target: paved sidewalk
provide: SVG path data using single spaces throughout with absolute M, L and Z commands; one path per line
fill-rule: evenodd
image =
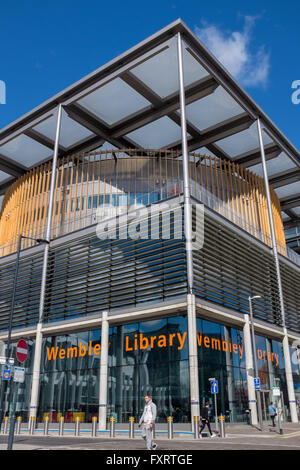
M 182 430 L 182 434 L 175 434 L 173 440 L 167 439 L 167 434 L 157 432 L 155 440 L 158 444 L 157 452 L 173 450 L 291 450 L 300 450 L 300 423 L 283 423 L 283 435 L 279 434 L 278 428 L 273 428 L 265 422 L 263 432 L 257 428 L 243 424 L 227 424 L 226 429 L 226 438 L 217 437 L 213 439 L 206 437 L 198 440 L 194 439 L 192 433 L 188 434 L 186 428 Z M 13 450 L 108 450 L 117 452 L 123 450 L 134 452 L 144 450 L 145 445 L 136 429 L 134 440 L 128 438 L 128 432 L 120 434 L 121 429 L 117 430 L 114 438 L 110 438 L 108 433 L 100 433 L 93 439 L 87 429 L 82 429 L 79 436 L 74 436 L 74 428 L 67 432 L 67 426 L 63 436 L 58 436 L 58 432 L 54 431 L 50 432 L 49 436 L 44 436 L 42 428 L 31 437 L 27 431 L 15 436 Z M 7 450 L 8 436 L 0 434 L 0 450 Z M 179 424 L 176 431 L 181 431 Z

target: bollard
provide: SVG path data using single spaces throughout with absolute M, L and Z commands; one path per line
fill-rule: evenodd
M 21 427 L 22 417 L 17 417 L 16 433 L 18 436 L 21 432 Z
M 49 418 L 47 415 L 44 419 L 44 435 L 48 435 L 49 427 Z
M 223 415 L 221 415 L 220 417 L 219 415 L 220 431 L 220 436 L 221 438 L 225 438 L 226 437 L 225 434 L 225 419 Z
M 199 418 L 198 416 L 194 416 L 194 439 L 199 439 Z
M 173 417 L 169 417 L 167 418 L 168 426 L 168 439 L 173 439 L 174 435 L 173 430 Z
M 64 432 L 64 417 L 60 417 L 59 422 L 59 436 L 63 436 Z
M 246 415 L 246 419 L 247 425 L 251 425 L 251 411 L 250 409 L 246 409 L 245 411 Z
M 115 417 L 110 417 L 110 437 L 115 437 Z
M 135 418 L 133 417 L 129 417 L 129 438 L 134 438 L 134 424 Z
M 152 429 L 152 439 L 154 440 L 156 437 L 155 424 L 153 424 Z
M 97 435 L 97 417 L 92 417 L 92 437 L 96 437 Z
M 35 422 L 36 418 L 33 416 L 31 416 L 30 419 L 29 427 L 29 431 L 30 435 L 33 435 L 35 430 Z
M 9 419 L 10 418 L 6 417 L 5 416 L 4 421 L 3 434 L 8 434 Z
M 80 434 L 80 417 L 77 416 L 75 422 L 75 436 L 79 436 Z

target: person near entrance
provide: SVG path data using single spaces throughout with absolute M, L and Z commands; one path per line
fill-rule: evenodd
M 210 404 L 208 401 L 205 406 L 205 407 L 202 408 L 201 413 L 201 418 L 202 424 L 199 430 L 199 435 L 201 439 L 202 437 L 202 435 L 201 434 L 206 425 L 207 426 L 209 431 L 210 435 L 212 438 L 216 436 L 211 430 L 209 419 L 209 410 Z
M 268 408 L 269 414 L 272 421 L 272 426 L 275 427 L 275 417 L 277 416 L 277 412 L 275 406 L 274 407 L 273 402 L 271 402 Z
M 144 410 L 139 422 L 138 427 L 142 426 L 142 438 L 146 441 L 146 445 L 148 450 L 156 450 L 157 444 L 153 440 L 153 434 L 152 434 L 155 424 L 156 417 L 157 413 L 157 407 L 153 402 L 150 395 L 148 394 L 144 396 L 145 401 L 145 405 Z

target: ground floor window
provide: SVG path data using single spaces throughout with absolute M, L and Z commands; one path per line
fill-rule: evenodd
M 166 422 L 167 416 L 173 416 L 174 422 L 184 423 L 190 421 L 190 396 L 187 318 L 183 314 L 171 317 L 115 326 L 109 330 L 107 401 L 107 418 L 114 416 L 118 423 L 127 423 L 131 415 L 138 421 L 143 409 L 145 393 L 150 393 L 157 406 L 157 422 Z M 66 422 L 74 422 L 77 416 L 84 422 L 91 422 L 93 416 L 98 416 L 100 388 L 101 336 L 101 329 L 43 338 L 43 345 L 37 420 L 41 422 L 48 415 L 52 422 L 57 422 L 60 416 L 64 416 Z M 249 421 L 248 394 L 244 340 L 242 330 L 197 318 L 197 335 L 200 409 L 208 401 L 210 405 L 210 415 L 213 422 L 215 414 L 224 414 L 226 421 L 235 422 Z M 282 346 L 280 342 L 256 335 L 256 350 L 261 386 L 263 417 L 268 420 L 268 405 L 272 400 L 276 403 L 280 398 L 272 399 L 273 387 L 280 382 L 281 398 L 284 408 L 285 418 L 289 420 L 288 399 Z M 17 386 L 9 383 L 5 396 L 5 412 L 9 415 L 15 399 L 17 414 L 27 421 L 30 405 L 34 344 L 32 340 L 29 345 L 29 357 L 26 363 L 26 382 Z M 299 364 L 294 361 L 292 366 L 296 397 L 299 389 Z M 218 392 L 216 397 L 211 393 L 210 382 L 212 378 L 218 380 Z M 296 356 L 291 348 L 292 359 Z

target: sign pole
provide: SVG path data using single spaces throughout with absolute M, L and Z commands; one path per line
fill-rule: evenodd
M 215 417 L 216 427 L 216 431 L 219 432 L 218 420 L 217 405 L 217 395 L 218 394 L 214 393 L 215 405 Z
M 13 385 L 13 408 L 10 423 L 9 436 L 8 441 L 8 445 L 7 450 L 12 450 L 14 437 L 15 426 L 16 416 L 15 418 L 16 410 L 16 406 L 18 390 L 18 382 L 17 384 L 14 380 Z
M 255 378 L 259 378 L 258 372 L 257 355 L 255 336 L 254 325 L 253 313 L 252 304 L 252 300 L 256 298 L 260 298 L 260 296 L 253 296 L 255 297 L 250 297 L 248 298 L 249 302 L 249 308 L 251 323 L 251 327 L 252 349 L 252 353 L 254 361 L 254 366 Z M 258 390 L 255 386 L 255 391 L 257 400 L 257 404 L 259 421 L 260 430 L 263 431 L 262 406 L 261 408 L 261 396 L 260 387 Z
M 14 313 L 16 293 L 16 287 L 19 268 L 20 250 L 21 252 L 22 235 L 19 235 L 18 241 L 16 261 L 13 288 L 11 304 L 9 321 L 8 334 L 6 354 L 6 363 L 8 364 L 10 356 L 11 348 L 11 334 L 13 317 Z M 0 432 L 4 415 L 5 398 L 5 394 L 7 389 L 7 380 L 2 386 L 0 401 Z
M 211 392 L 214 396 L 215 415 L 215 419 L 216 431 L 219 432 L 218 420 L 217 403 L 218 384 L 218 381 L 214 378 L 210 378 L 209 380 L 211 387 Z
M 15 367 L 13 381 L 12 385 L 13 389 L 13 408 L 11 416 L 9 433 L 8 444 L 7 450 L 12 450 L 13 446 L 14 436 L 16 417 L 16 408 L 18 392 L 19 382 L 23 383 L 25 379 L 25 369 L 17 367 Z M 16 350 L 16 354 L 17 358 L 21 363 L 25 362 L 28 356 L 28 345 L 25 340 L 21 340 L 17 343 Z

